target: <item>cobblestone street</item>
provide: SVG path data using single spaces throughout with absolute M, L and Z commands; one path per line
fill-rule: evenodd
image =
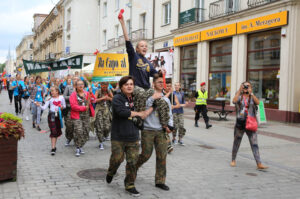
M 216 115 L 210 114 L 213 127 L 207 131 L 204 127 L 204 123 L 201 119 L 199 128 L 194 127 L 193 114 L 192 109 L 186 109 L 185 125 L 188 130 L 184 139 L 186 146 L 175 145 L 174 150 L 167 158 L 167 179 L 166 184 L 170 186 L 170 191 L 163 191 L 154 187 L 155 163 L 155 153 L 151 158 L 138 172 L 136 187 L 141 194 L 140 198 L 150 199 L 155 198 L 198 198 L 289 198 L 294 199 L 300 197 L 300 125 L 270 122 L 259 128 L 258 138 L 262 162 L 271 168 L 264 171 L 257 171 L 247 136 L 245 134 L 237 158 L 237 168 L 230 167 L 234 119 L 231 115 L 227 121 L 218 121 Z M 18 175 L 16 182 L 0 182 L 0 199 L 20 198 L 25 199 L 46 199 L 51 198 L 55 199 L 66 198 L 70 199 L 81 198 L 86 198 L 90 199 L 99 198 L 103 199 L 108 198 L 132 198 L 124 191 L 125 162 L 121 165 L 116 176 L 110 185 L 105 182 L 106 173 L 102 173 L 102 178 L 97 180 L 80 178 L 78 172 L 88 169 L 102 169 L 106 171 L 108 167 L 110 154 L 110 142 L 106 142 L 103 150 L 99 150 L 98 141 L 93 134 L 84 148 L 86 153 L 79 157 L 75 157 L 75 148 L 72 141 L 70 146 L 64 147 L 65 139 L 63 135 L 58 141 L 57 152 L 55 156 L 50 155 L 50 142 L 49 133 L 39 133 L 36 129 L 32 129 L 32 122 L 24 120 L 23 124 L 25 128 L 25 139 L 19 140 L 18 151 Z M 0 112 L 7 112 L 14 113 L 14 105 L 9 105 L 7 92 L 3 91 L 0 95 Z M 48 131 L 48 126 L 46 121 L 47 111 L 43 115 L 41 128 Z

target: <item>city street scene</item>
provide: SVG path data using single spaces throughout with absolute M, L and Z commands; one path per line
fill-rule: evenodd
M 189 198 L 221 199 L 225 198 L 294 199 L 300 198 L 300 65 L 300 0 L 124 0 L 2 0 L 0 4 L 0 193 L 0 199 L 96 199 L 143 198 L 148 199 L 165 198 L 180 199 Z

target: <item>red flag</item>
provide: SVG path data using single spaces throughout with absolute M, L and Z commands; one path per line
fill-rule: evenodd
M 99 51 L 97 48 L 96 51 L 92 54 L 96 55 L 100 52 Z
M 3 76 L 7 73 L 6 72 L 5 70 L 2 74 L 2 77 L 5 77 Z
M 118 19 L 122 19 L 123 17 L 124 9 L 121 9 L 118 16 Z

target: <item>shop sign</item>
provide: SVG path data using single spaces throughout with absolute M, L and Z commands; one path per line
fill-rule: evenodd
M 189 34 L 182 36 L 176 37 L 173 39 L 174 45 L 175 46 L 180 46 L 184 45 L 189 44 L 200 42 L 200 32 L 196 32 L 196 33 Z
M 205 30 L 201 32 L 201 39 L 202 41 L 214 39 L 225 37 L 231 36 L 236 34 L 236 23 L 228 25 L 227 25 L 211 29 Z
M 252 19 L 246 21 L 238 22 L 237 25 L 237 33 L 240 34 L 248 32 L 250 32 L 265 29 L 275 27 L 286 25 L 288 22 L 288 11 L 285 11 L 281 12 L 265 16 Z
M 192 9 L 184 11 L 185 12 L 180 12 L 179 17 L 179 23 L 180 25 L 192 22 L 195 22 L 196 18 L 195 15 L 196 17 L 196 8 L 192 8 Z
M 94 69 L 92 80 L 98 82 L 119 81 L 123 76 L 127 76 L 129 73 L 128 55 L 126 54 L 98 53 L 97 56 L 95 64 Z

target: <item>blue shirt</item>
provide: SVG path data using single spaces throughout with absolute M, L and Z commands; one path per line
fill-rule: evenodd
M 145 89 L 149 89 L 150 87 L 150 75 L 152 78 L 154 74 L 157 73 L 152 64 L 143 56 L 135 52 L 131 42 L 130 41 L 126 41 L 126 49 L 128 54 L 129 62 L 129 75 L 133 76 L 135 79 L 135 85 L 141 87 Z
M 28 89 L 28 85 L 25 85 L 25 83 L 22 84 L 22 90 L 23 88 L 24 92 L 22 96 L 22 97 L 29 96 L 30 96 Z M 25 90 L 26 90 L 26 91 L 25 92 Z
M 24 84 L 25 83 L 21 80 L 18 81 L 18 86 L 17 85 L 17 81 L 15 81 L 17 80 L 13 81 L 11 86 L 13 86 L 11 87 L 17 86 L 17 87 L 14 88 L 13 93 L 14 96 L 18 96 L 19 94 L 19 88 L 18 87 L 20 84 L 23 88 Z
M 37 86 L 37 91 L 35 99 L 35 101 L 40 102 L 44 101 L 43 100 L 42 94 L 43 88 L 41 86 Z
M 184 94 L 183 92 L 179 92 L 173 91 L 173 95 L 177 96 L 177 98 L 180 104 L 185 104 Z M 171 111 L 174 113 L 183 113 L 184 111 L 183 112 L 183 107 L 178 108 L 174 109 Z

